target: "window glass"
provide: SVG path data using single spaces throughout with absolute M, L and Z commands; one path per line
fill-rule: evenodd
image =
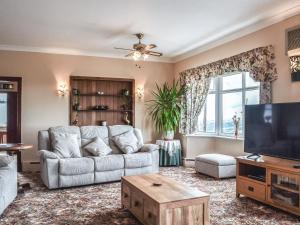
M 209 133 L 215 132 L 215 122 L 216 114 L 215 109 L 216 99 L 216 95 L 214 94 L 209 94 L 207 98 L 206 109 L 206 132 L 211 132 Z
M 3 128 L 5 128 L 7 125 L 7 94 L 5 93 L 0 93 L 0 129 Z
M 202 110 L 198 120 L 198 127 L 200 132 L 214 133 L 218 135 L 233 135 L 235 129 L 234 124 L 232 119 L 235 114 L 240 118 L 239 130 L 239 134 L 242 134 L 243 130 L 243 126 L 244 104 L 246 105 L 259 104 L 260 91 L 259 88 L 260 83 L 253 80 L 250 76 L 248 72 L 244 72 L 238 74 L 222 76 L 217 77 L 212 79 L 210 85 L 209 93 L 207 97 L 205 105 Z
M 257 82 L 253 80 L 250 76 L 249 72 L 248 72 L 246 73 L 245 74 L 245 79 L 246 87 L 258 87 L 260 83 L 261 82 Z
M 237 89 L 242 88 L 242 74 L 234 74 L 236 75 L 231 75 L 222 77 L 222 89 L 225 90 Z
M 259 104 L 259 90 L 257 89 L 253 90 L 250 90 L 246 91 L 245 96 L 245 104 L 248 105 Z
M 216 83 L 215 85 L 216 81 L 216 78 L 212 78 L 210 84 L 209 90 L 212 91 L 214 91 L 216 88 Z
M 230 134 L 234 133 L 234 126 L 232 118 L 236 113 L 238 117 L 241 117 L 241 113 L 243 109 L 242 104 L 242 92 L 234 92 L 232 93 L 228 93 L 222 94 L 222 132 L 226 134 Z M 242 130 L 242 120 L 241 118 L 240 126 L 240 130 Z
M 203 109 L 202 109 L 200 114 L 198 118 L 198 128 L 199 132 L 205 132 L 204 125 L 204 115 L 205 107 L 204 105 Z

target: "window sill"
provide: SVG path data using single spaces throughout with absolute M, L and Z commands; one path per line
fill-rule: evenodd
M 196 134 L 184 135 L 187 137 L 193 137 L 198 138 L 196 137 L 202 138 L 200 137 L 209 138 L 213 138 L 224 139 L 231 140 L 244 141 L 244 137 L 240 137 L 236 138 L 232 136 L 225 136 L 221 135 L 209 134 L 200 133 Z

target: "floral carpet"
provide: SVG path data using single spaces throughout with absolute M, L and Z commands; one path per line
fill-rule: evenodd
M 23 182 L 31 182 L 32 189 L 26 191 L 24 195 L 19 195 L 16 199 L 5 211 L 0 218 L 0 225 L 63 225 L 105 225 L 120 224 L 141 225 L 127 210 L 121 209 L 120 200 L 120 195 L 121 187 L 120 182 L 92 185 L 88 186 L 55 190 L 48 190 L 41 182 L 39 173 L 24 173 L 18 177 Z M 160 169 L 162 174 L 193 187 L 210 194 L 210 217 L 212 225 L 296 225 L 300 225 L 300 218 L 247 198 L 241 198 L 237 199 L 235 195 L 235 179 L 231 179 L 217 180 L 195 173 L 192 168 L 179 168 L 169 167 Z

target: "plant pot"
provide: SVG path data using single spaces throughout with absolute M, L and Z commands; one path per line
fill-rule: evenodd
M 163 136 L 164 140 L 173 140 L 174 138 L 174 131 L 169 130 L 171 131 L 165 131 L 163 132 Z

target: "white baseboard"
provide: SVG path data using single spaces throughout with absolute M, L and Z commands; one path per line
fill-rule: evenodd
M 194 167 L 195 165 L 195 159 L 189 158 L 184 158 L 183 161 L 183 165 L 186 167 Z
M 23 171 L 28 171 L 35 172 L 40 171 L 40 164 L 39 162 L 27 161 L 23 161 L 22 164 Z

